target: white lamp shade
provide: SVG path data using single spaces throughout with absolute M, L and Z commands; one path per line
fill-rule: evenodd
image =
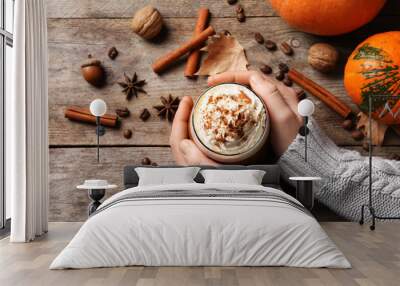
M 96 99 L 92 101 L 90 105 L 90 112 L 95 116 L 99 116 L 99 117 L 104 115 L 105 114 L 107 110 L 107 106 L 104 100 L 100 99 Z
M 302 116 L 307 117 L 305 116 L 310 116 L 314 113 L 315 107 L 312 101 L 308 99 L 303 99 L 305 100 L 300 101 L 298 105 L 298 113 Z

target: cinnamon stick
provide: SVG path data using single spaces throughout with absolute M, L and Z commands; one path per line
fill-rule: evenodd
M 173 63 L 181 57 L 190 51 L 200 47 L 209 37 L 215 34 L 215 30 L 210 26 L 202 32 L 190 40 L 181 45 L 180 47 L 173 51 L 163 56 L 157 60 L 153 63 L 152 68 L 155 73 L 160 73 L 170 66 Z
M 296 70 L 291 68 L 288 74 L 290 79 L 309 92 L 314 96 L 318 98 L 322 101 L 329 107 L 340 115 L 344 118 L 347 118 L 352 112 L 351 108 L 341 101 L 334 95 L 327 90 Z
M 96 124 L 96 117 L 92 115 L 89 109 L 84 107 L 70 106 L 72 107 L 68 107 L 65 111 L 65 117 L 71 120 L 76 121 L 88 123 L 92 124 Z M 110 114 L 104 114 L 100 119 L 100 124 L 104 126 L 111 127 L 117 127 L 118 125 L 118 118 L 116 115 Z
M 187 77 L 193 77 L 196 72 L 197 72 L 199 64 L 200 58 L 200 51 L 201 50 L 198 49 L 191 51 L 188 57 L 185 69 L 184 74 Z M 207 24 L 209 15 L 209 10 L 206 8 L 201 8 L 198 13 L 198 17 L 193 36 L 195 37 L 196 36 L 200 34 L 205 28 Z

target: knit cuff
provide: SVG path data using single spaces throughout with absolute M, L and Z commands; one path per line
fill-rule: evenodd
M 333 176 L 336 169 L 342 157 L 341 149 L 337 147 L 333 141 L 321 130 L 313 118 L 310 118 L 308 126 L 310 132 L 307 136 L 307 162 L 305 162 L 305 137 L 298 134 L 285 153 L 280 158 L 278 163 L 282 169 L 283 175 L 286 179 L 291 176 L 318 176 L 320 177 Z
M 359 152 L 340 148 L 321 130 L 315 120 L 311 118 L 308 127 L 310 132 L 307 138 L 307 151 L 308 155 L 306 164 L 304 155 L 305 145 L 304 136 L 298 135 L 278 161 L 285 179 L 291 176 L 318 176 L 324 180 L 316 182 L 316 187 L 322 187 L 326 179 L 333 180 L 337 183 L 341 182 L 345 182 L 362 187 L 367 187 L 369 184 L 369 161 L 368 157 L 362 156 Z M 373 188 L 379 193 L 387 194 L 394 198 L 400 198 L 400 161 L 389 160 L 378 157 L 373 157 L 372 177 L 373 183 Z

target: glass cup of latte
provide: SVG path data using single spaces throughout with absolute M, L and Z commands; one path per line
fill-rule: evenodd
M 246 86 L 234 83 L 225 83 L 210 88 L 203 93 L 197 100 L 194 105 L 190 118 L 190 136 L 202 152 L 215 161 L 223 163 L 239 163 L 247 161 L 255 156 L 264 146 L 269 135 L 270 123 L 268 112 L 263 100 L 256 95 L 253 91 Z

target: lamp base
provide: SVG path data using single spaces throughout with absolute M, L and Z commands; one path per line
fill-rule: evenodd
M 395 216 L 391 217 L 387 216 L 383 216 L 377 215 L 375 210 L 373 206 L 368 204 L 365 204 L 361 206 L 361 218 L 359 222 L 360 225 L 363 225 L 365 221 L 365 210 L 368 210 L 370 214 L 371 220 L 370 230 L 375 230 L 376 220 L 400 220 L 400 216 Z
M 101 204 L 100 200 L 104 197 L 105 193 L 105 189 L 89 189 L 88 191 L 88 195 L 89 197 L 92 201 L 88 207 L 88 212 L 89 216 L 96 211 L 96 210 Z
M 313 182 L 312 180 L 299 180 L 295 183 L 297 183 L 296 192 L 296 197 L 307 209 L 312 210 L 312 209 L 314 205 Z

